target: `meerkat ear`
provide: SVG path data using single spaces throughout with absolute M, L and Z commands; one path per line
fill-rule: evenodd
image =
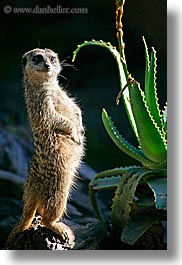
M 24 68 L 26 66 L 27 60 L 27 59 L 25 54 L 22 58 L 22 63 Z

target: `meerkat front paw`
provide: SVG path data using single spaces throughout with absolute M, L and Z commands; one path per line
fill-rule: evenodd
M 81 126 L 80 131 L 80 135 L 83 136 L 85 135 L 85 130 L 83 126 Z
M 81 144 L 80 138 L 78 134 L 76 126 L 75 125 L 72 131 L 71 135 L 70 135 L 72 140 L 79 145 Z
M 71 136 L 71 140 L 75 142 L 77 145 L 81 145 L 81 142 L 78 138 L 78 140 L 72 137 Z
M 71 228 L 65 224 L 61 222 L 62 223 L 58 223 L 59 227 L 59 233 L 61 237 L 63 240 L 64 241 L 68 243 L 72 243 L 71 244 L 75 242 L 75 236 Z

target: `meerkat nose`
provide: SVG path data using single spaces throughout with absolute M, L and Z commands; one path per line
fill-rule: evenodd
M 47 70 L 50 70 L 50 65 L 47 63 L 44 64 L 44 65 Z

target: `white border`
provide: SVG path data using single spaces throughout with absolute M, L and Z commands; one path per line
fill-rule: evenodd
M 168 87 L 169 127 L 169 153 L 168 158 L 169 162 L 168 167 L 168 194 L 169 200 L 168 207 L 169 211 L 168 215 L 169 219 L 168 228 L 168 238 L 169 242 L 168 247 L 168 251 L 87 251 L 67 251 L 63 252 L 35 251 L 0 251 L 1 260 L 2 264 L 10 265 L 11 264 L 15 265 L 26 264 L 45 264 L 62 264 L 66 263 L 81 264 L 92 264 L 96 262 L 99 264 L 141 264 L 139 265 L 145 264 L 149 265 L 158 264 L 162 265 L 165 264 L 182 264 L 181 236 L 182 234 L 181 228 L 182 224 L 181 212 L 182 204 L 182 173 L 180 176 L 180 164 L 182 164 L 180 148 L 182 151 L 182 130 L 180 124 L 182 111 L 182 51 L 182 38 L 181 34 L 182 14 L 182 0 L 170 0 L 168 3 Z

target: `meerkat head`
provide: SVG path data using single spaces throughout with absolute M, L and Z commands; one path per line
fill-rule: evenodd
M 28 52 L 23 55 L 22 60 L 24 72 L 30 79 L 37 79 L 45 81 L 46 80 L 51 80 L 49 79 L 55 80 L 59 74 L 61 70 L 60 62 L 59 61 L 58 56 L 56 53 L 49 49 L 41 49 L 37 48 Z

